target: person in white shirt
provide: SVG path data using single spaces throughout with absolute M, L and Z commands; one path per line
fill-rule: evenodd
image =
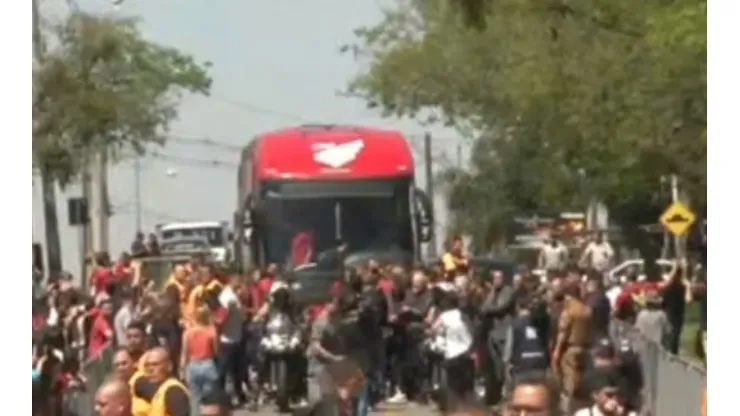
M 620 378 L 618 373 L 613 369 L 599 369 L 590 374 L 589 380 L 584 380 L 588 385 L 593 403 L 591 407 L 584 408 L 575 412 L 574 416 L 636 416 L 636 412 L 627 411 L 624 405 L 625 400 L 620 391 Z
M 474 365 L 470 355 L 474 340 L 472 326 L 467 318 L 458 307 L 458 297 L 453 291 L 444 291 L 438 305 L 440 313 L 430 330 L 435 334 L 441 334 L 443 338 L 444 362 L 444 368 L 447 374 L 447 383 L 445 395 L 441 406 L 444 410 L 450 402 L 468 395 L 473 390 L 474 380 Z
M 231 376 L 233 387 L 232 391 L 239 403 L 246 403 L 246 397 L 242 385 L 245 378 L 244 363 L 244 350 L 242 346 L 242 342 L 245 318 L 237 293 L 240 281 L 238 276 L 232 276 L 228 285 L 224 286 L 218 297 L 219 303 L 224 312 L 220 325 L 220 333 L 219 358 L 218 363 L 221 388 L 225 387 L 227 374 Z
M 129 325 L 134 320 L 135 309 L 133 296 L 129 291 L 125 291 L 119 295 L 122 303 L 120 308 L 114 317 L 114 327 L 117 345 L 120 347 L 126 347 L 127 341 L 126 333 Z
M 539 254 L 538 263 L 538 267 L 546 272 L 558 272 L 564 270 L 566 264 L 568 260 L 568 250 L 564 245 L 553 238 L 549 238 L 542 247 Z
M 615 253 L 610 243 L 605 240 L 603 233 L 598 233 L 593 241 L 589 243 L 584 251 L 580 261 L 580 264 L 587 268 L 591 268 L 604 274 L 613 264 Z

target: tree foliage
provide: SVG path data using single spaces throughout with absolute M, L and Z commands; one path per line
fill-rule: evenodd
M 193 58 L 176 49 L 146 40 L 137 28 L 135 19 L 73 13 L 67 20 L 53 29 L 54 37 L 46 42 L 55 46 L 45 53 L 41 61 L 35 63 L 33 75 L 33 143 L 34 165 L 48 172 L 64 186 L 79 173 L 83 162 L 94 151 L 105 149 L 114 157 L 119 156 L 124 148 L 142 153 L 148 143 L 163 144 L 165 138 L 163 134 L 177 114 L 177 103 L 184 92 L 208 94 L 211 83 L 206 71 L 207 65 L 198 64 Z
M 592 195 L 601 198 L 613 207 L 624 207 L 623 213 L 653 198 L 663 176 L 676 173 L 696 204 L 705 204 L 706 170 L 706 0 L 621 1 L 595 0 L 405 0 L 386 12 L 379 24 L 356 29 L 356 42 L 346 47 L 366 68 L 351 81 L 348 90 L 367 99 L 369 107 L 379 107 L 386 115 L 415 116 L 428 108 L 436 111 L 447 125 L 472 127 L 475 132 L 469 170 L 443 173 L 451 187 L 450 209 L 459 214 L 462 228 L 487 245 L 499 231 L 504 219 L 514 211 L 582 206 Z M 466 223 L 465 218 L 475 218 L 475 224 Z

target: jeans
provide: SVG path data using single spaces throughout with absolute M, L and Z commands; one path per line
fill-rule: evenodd
M 215 363 L 211 358 L 206 360 L 194 361 L 189 362 L 186 369 L 186 379 L 189 389 L 198 403 L 205 397 L 213 395 L 217 391 L 218 387 L 219 375 Z
M 369 383 L 364 383 L 363 385 L 357 393 L 356 399 L 356 411 L 355 416 L 369 416 L 371 411 L 371 407 L 369 389 Z
M 494 405 L 500 402 L 502 398 L 504 385 L 506 377 L 506 365 L 503 360 L 503 347 L 500 342 L 493 340 L 488 340 L 484 363 L 484 376 L 486 384 L 486 395 L 485 402 L 489 405 Z
M 367 378 L 369 385 L 369 395 L 370 405 L 374 406 L 378 403 L 383 400 L 385 394 L 386 380 L 386 371 L 387 367 L 386 356 L 386 347 L 385 343 L 382 343 L 374 348 L 374 356 L 371 368 L 367 376 Z

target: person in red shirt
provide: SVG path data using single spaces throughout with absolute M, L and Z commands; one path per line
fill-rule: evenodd
M 385 274 L 380 274 L 377 285 L 383 292 L 386 296 L 391 296 L 393 292 L 394 287 L 394 283 L 392 279 L 388 278 Z
M 270 263 L 264 273 L 259 274 L 259 270 L 254 273 L 258 274 L 258 279 L 255 284 L 255 307 L 259 309 L 264 305 L 267 300 L 278 270 L 277 263 Z
M 119 281 L 127 279 L 131 274 L 131 261 L 130 256 L 127 252 L 123 252 L 115 264 L 113 268 L 113 274 L 116 280 L 120 280 Z
M 93 289 L 93 294 L 98 294 L 106 291 L 107 288 L 113 279 L 113 274 L 110 265 L 110 260 L 108 254 L 104 252 L 95 253 L 95 266 L 91 274 L 90 285 Z
M 89 353 L 90 357 L 95 357 L 99 355 L 105 347 L 105 346 L 113 341 L 114 333 L 110 321 L 112 316 L 113 310 L 111 301 L 109 299 L 101 300 L 99 307 L 99 311 L 96 316 L 92 317 L 93 321 L 90 333 L 89 342 Z
M 368 263 L 368 268 L 370 273 L 374 276 L 377 283 L 377 287 L 381 289 L 386 296 L 390 296 L 393 290 L 394 285 L 392 280 L 387 277 L 386 273 L 382 273 L 380 266 L 376 260 L 371 259 Z
M 291 263 L 294 267 L 306 264 L 310 262 L 313 255 L 313 233 L 309 230 L 297 232 L 291 242 Z
M 634 318 L 639 307 L 643 306 L 644 296 L 647 292 L 660 292 L 665 285 L 660 270 L 656 265 L 645 267 L 646 280 L 638 281 L 636 275 L 631 276 L 631 280 L 624 285 L 615 300 L 614 314 L 619 318 L 630 320 Z

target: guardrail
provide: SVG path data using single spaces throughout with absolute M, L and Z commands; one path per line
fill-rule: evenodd
M 646 408 L 651 416 L 695 416 L 701 414 L 702 400 L 706 377 L 706 370 L 697 363 L 670 353 L 659 344 L 647 339 L 638 331 L 621 322 L 617 322 L 613 327 L 615 336 L 629 339 L 635 351 L 639 354 L 644 380 L 644 397 Z

